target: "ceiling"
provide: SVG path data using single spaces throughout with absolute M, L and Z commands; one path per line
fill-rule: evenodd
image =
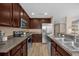
M 63 19 L 65 16 L 70 16 L 74 17 L 78 19 L 79 17 L 79 3 L 20 3 L 22 7 L 23 7 L 30 17 L 34 18 L 45 17 L 52 17 L 53 15 L 54 19 L 59 20 Z M 44 15 L 45 12 L 46 15 Z M 33 15 L 32 16 L 32 14 L 33 14 Z

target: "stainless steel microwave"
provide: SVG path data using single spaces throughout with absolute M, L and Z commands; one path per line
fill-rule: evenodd
M 20 28 L 26 29 L 24 28 L 27 28 L 27 21 L 22 18 L 21 17 Z

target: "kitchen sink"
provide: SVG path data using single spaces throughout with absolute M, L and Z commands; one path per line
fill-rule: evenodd
M 79 51 L 79 43 L 71 42 L 64 42 L 63 45 L 73 51 Z
M 78 41 L 77 39 L 75 43 L 74 40 L 70 39 L 62 38 L 54 38 L 61 43 L 63 44 L 61 45 L 65 45 L 64 46 L 72 51 L 79 51 L 79 38 Z
M 64 38 L 54 38 L 57 40 L 63 42 L 61 43 L 68 42 L 73 42 L 75 40 Z

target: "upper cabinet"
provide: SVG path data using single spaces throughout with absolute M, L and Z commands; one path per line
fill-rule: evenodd
M 27 23 L 29 23 L 29 17 L 22 7 L 21 6 L 20 4 L 16 3 L 0 3 L 0 26 L 4 26 L 17 27 L 19 28 L 20 27 L 21 19 L 22 17 L 26 22 L 27 20 Z M 30 26 L 27 24 L 28 28 Z
M 28 30 L 30 23 L 29 25 L 30 19 L 30 18 L 24 10 L 24 9 L 21 8 L 20 11 L 22 12 L 20 14 L 22 19 L 23 19 L 27 22 L 26 27 Z
M 0 26 L 12 26 L 11 19 L 12 21 L 12 4 L 4 3 L 6 4 L 0 3 Z
M 41 29 L 42 27 L 42 23 L 51 23 L 51 18 L 31 18 L 30 21 L 30 28 L 33 29 Z
M 13 27 L 20 27 L 20 18 L 21 20 L 20 13 L 20 8 L 18 4 L 13 4 Z
M 34 19 L 30 20 L 30 28 L 33 29 L 40 29 L 41 28 L 41 24 L 39 19 Z

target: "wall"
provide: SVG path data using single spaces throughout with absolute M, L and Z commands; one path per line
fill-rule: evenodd
M 66 34 L 72 34 L 72 21 L 77 20 L 75 18 L 71 16 L 67 16 L 66 18 L 65 16 L 66 28 Z

